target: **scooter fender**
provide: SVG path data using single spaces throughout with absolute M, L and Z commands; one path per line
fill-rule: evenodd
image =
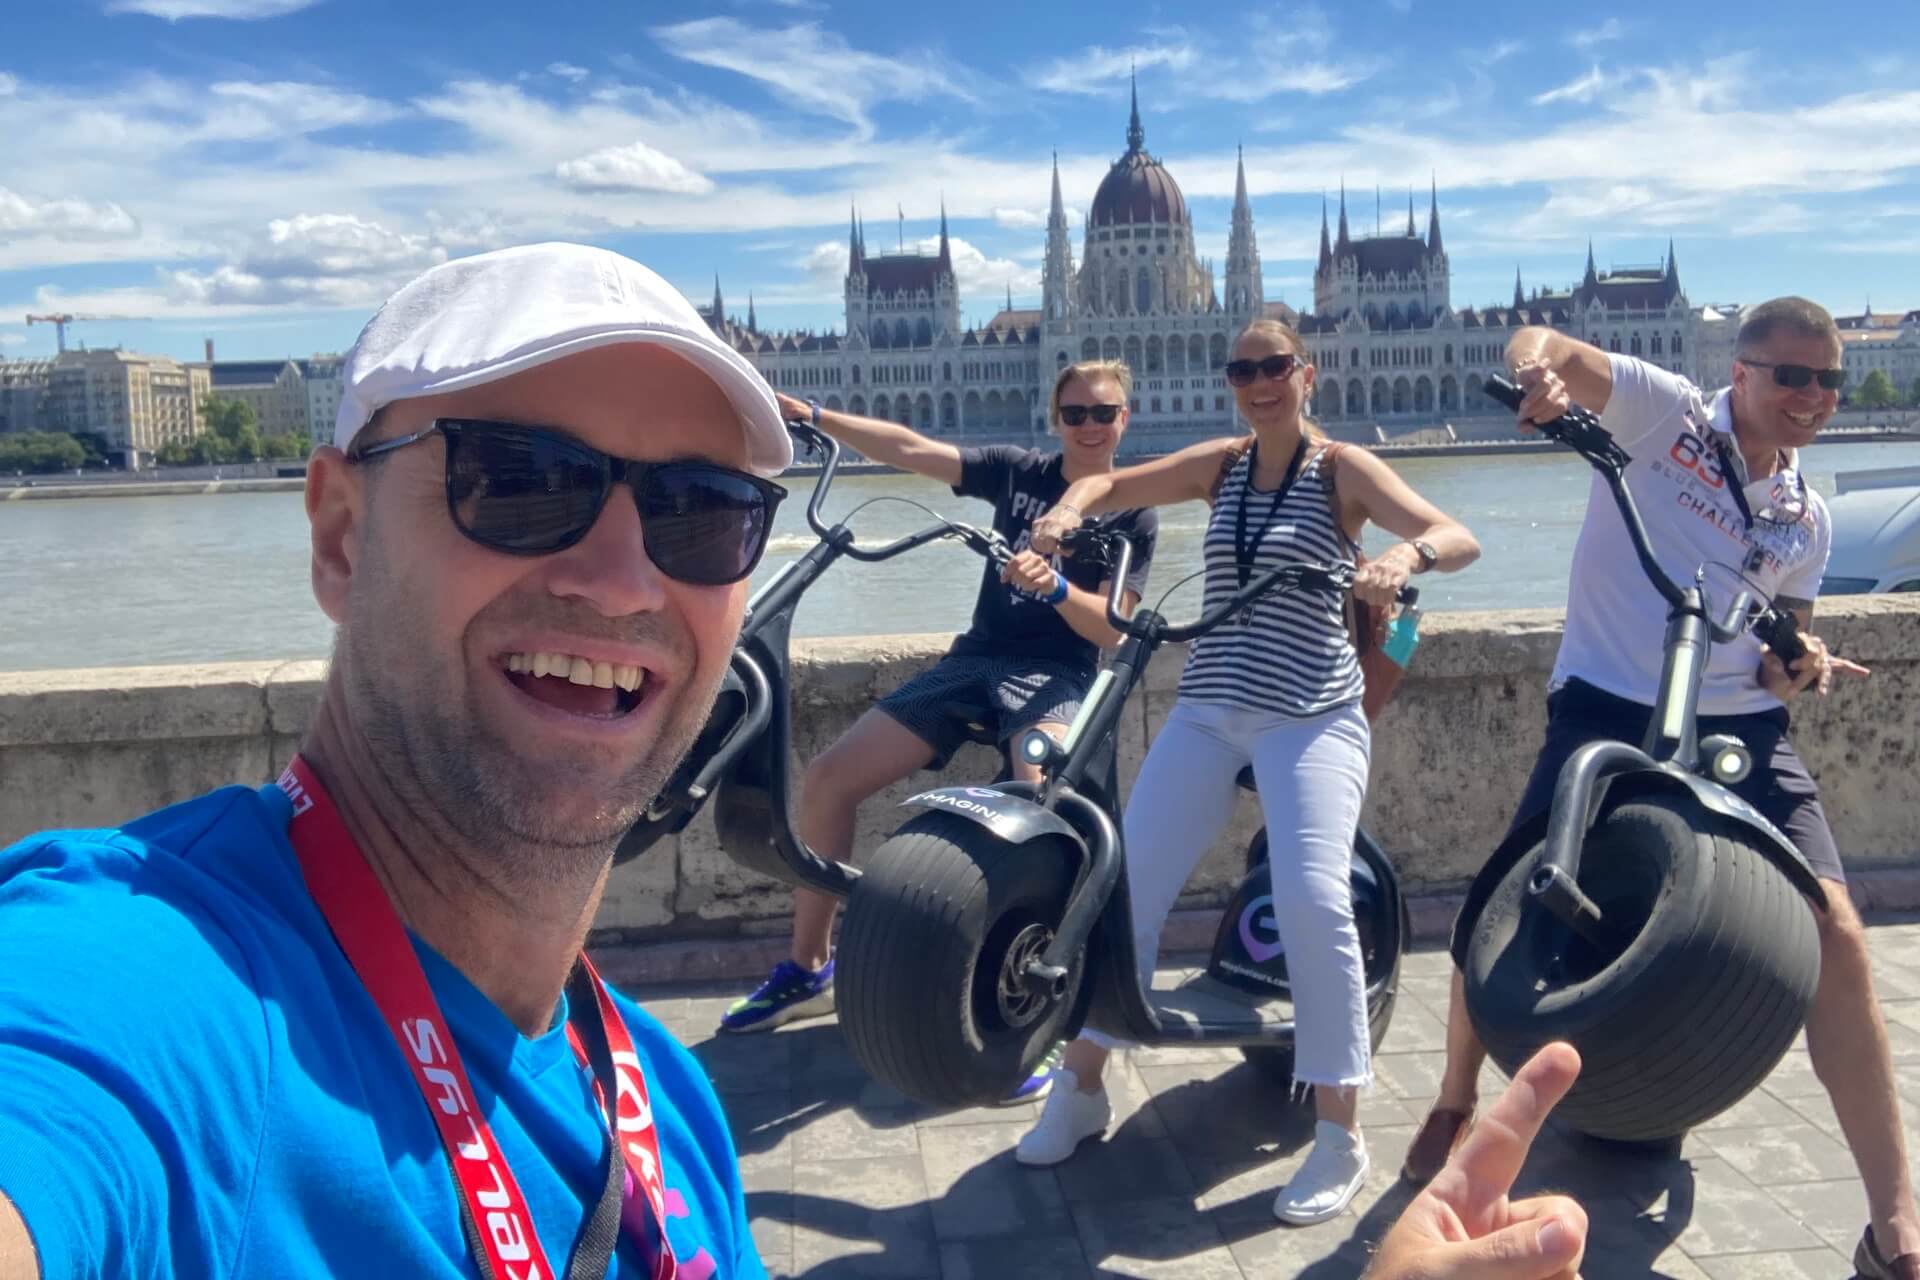
M 988 830 L 1005 843 L 1019 846 L 1042 836 L 1057 835 L 1066 838 L 1078 849 L 1085 844 L 1079 832 L 1057 814 L 1031 800 L 994 787 L 955 786 L 938 788 L 919 793 L 902 802 L 902 807 L 955 814 Z
M 1611 803 L 1656 790 L 1688 790 L 1705 809 L 1750 828 L 1762 851 L 1817 912 L 1827 910 L 1826 894 L 1804 856 L 1791 841 L 1753 806 L 1723 786 L 1677 767 L 1650 767 L 1618 773 L 1609 780 L 1604 800 Z M 1543 810 L 1513 829 L 1473 879 L 1454 925 L 1449 949 L 1456 965 L 1463 965 L 1474 929 L 1490 895 L 1520 858 L 1544 841 L 1551 813 Z M 1595 805 L 1595 817 L 1602 806 Z

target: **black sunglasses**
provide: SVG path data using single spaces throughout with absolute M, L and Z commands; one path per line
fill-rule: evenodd
M 774 513 L 787 491 L 775 483 L 717 464 L 700 460 L 639 461 L 611 456 L 555 429 L 504 422 L 443 418 L 412 434 L 372 444 L 348 454 L 351 461 L 367 461 L 438 434 L 445 439 L 445 486 L 449 513 L 458 531 L 477 544 L 508 554 L 531 556 L 555 553 L 578 543 L 592 528 L 617 484 L 627 484 L 636 496 L 646 553 L 663 575 L 693 585 L 727 585 L 749 577 L 764 552 Z
M 1268 356 L 1259 360 L 1247 359 L 1237 359 L 1227 362 L 1224 367 L 1228 382 L 1237 387 L 1251 386 L 1257 374 L 1278 382 L 1287 379 L 1301 363 L 1299 356 L 1289 353 L 1282 353 Z
M 1837 391 L 1844 385 L 1846 373 L 1843 368 L 1816 369 L 1803 365 L 1766 362 L 1740 358 L 1739 362 L 1750 367 L 1772 369 L 1774 381 L 1780 386 L 1792 389 L 1803 388 L 1816 379 L 1822 389 Z
M 1058 409 L 1060 420 L 1064 425 L 1077 427 L 1084 424 L 1090 416 L 1098 425 L 1111 425 L 1117 420 L 1123 406 L 1116 404 L 1100 404 L 1092 406 L 1074 405 L 1061 405 Z

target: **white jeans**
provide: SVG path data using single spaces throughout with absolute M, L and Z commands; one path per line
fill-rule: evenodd
M 1302 721 L 1218 704 L 1180 700 L 1151 746 L 1125 808 L 1124 834 L 1134 939 L 1143 985 L 1150 985 L 1162 927 L 1190 873 L 1224 832 L 1236 805 L 1237 773 L 1252 763 L 1269 838 L 1269 867 L 1276 922 L 1287 960 L 1296 1020 L 1296 1081 L 1301 1085 L 1366 1086 L 1372 1082 L 1364 968 L 1353 912 L 1350 877 L 1352 847 L 1368 779 L 1371 733 L 1359 704 L 1350 704 Z M 1084 1037 L 1109 1049 L 1125 1043 L 1089 1029 Z

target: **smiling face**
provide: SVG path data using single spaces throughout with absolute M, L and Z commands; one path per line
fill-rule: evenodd
M 1056 414 L 1053 429 L 1063 440 L 1063 454 L 1083 465 L 1103 466 L 1110 461 L 1128 424 L 1127 396 L 1118 379 L 1111 374 L 1096 372 L 1079 374 L 1068 379 L 1060 388 L 1058 402 L 1061 408 L 1072 406 L 1091 408 L 1103 405 L 1118 405 L 1120 410 L 1114 422 L 1102 425 L 1090 414 L 1079 426 L 1069 426 Z
M 1289 354 L 1296 357 L 1294 368 L 1284 379 L 1269 378 L 1263 373 L 1257 374 L 1248 386 L 1232 386 L 1240 415 L 1256 429 L 1283 425 L 1297 428 L 1298 420 L 1311 394 L 1316 372 L 1295 344 L 1276 328 L 1256 324 L 1242 334 L 1234 345 L 1231 359 L 1260 361 L 1274 355 Z
M 1840 391 L 1821 388 L 1816 379 L 1797 389 L 1778 384 L 1774 369 L 1746 363 L 1753 361 L 1768 365 L 1800 365 L 1817 370 L 1841 367 L 1842 355 L 1838 341 L 1828 335 L 1808 334 L 1784 325 L 1778 326 L 1762 340 L 1742 347 L 1733 369 L 1733 410 L 1740 433 L 1747 444 L 1780 448 L 1798 448 L 1810 444 L 1837 409 Z
M 738 632 L 747 586 L 690 586 L 662 575 L 643 550 L 640 514 L 630 487 L 617 486 L 586 536 L 567 549 L 545 556 L 512 556 L 477 545 L 457 530 L 448 514 L 445 481 L 446 438 L 436 436 L 344 470 L 361 487 L 353 526 L 342 537 L 350 570 L 330 577 L 316 560 L 316 595 L 340 628 L 335 656 L 352 722 L 385 775 L 405 779 L 477 848 L 532 845 L 607 848 L 659 791 L 705 722 Z M 596 349 L 465 391 L 394 403 L 382 415 L 374 438 L 400 437 L 451 416 L 555 427 L 608 454 L 644 460 L 700 458 L 743 469 L 747 451 L 737 413 L 713 382 L 693 366 L 658 347 L 628 344 Z

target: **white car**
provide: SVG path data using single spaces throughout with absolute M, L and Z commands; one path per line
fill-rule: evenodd
M 1830 560 L 1820 588 L 1821 595 L 1920 591 L 1920 465 L 1836 474 L 1836 495 L 1827 500 L 1834 525 Z

